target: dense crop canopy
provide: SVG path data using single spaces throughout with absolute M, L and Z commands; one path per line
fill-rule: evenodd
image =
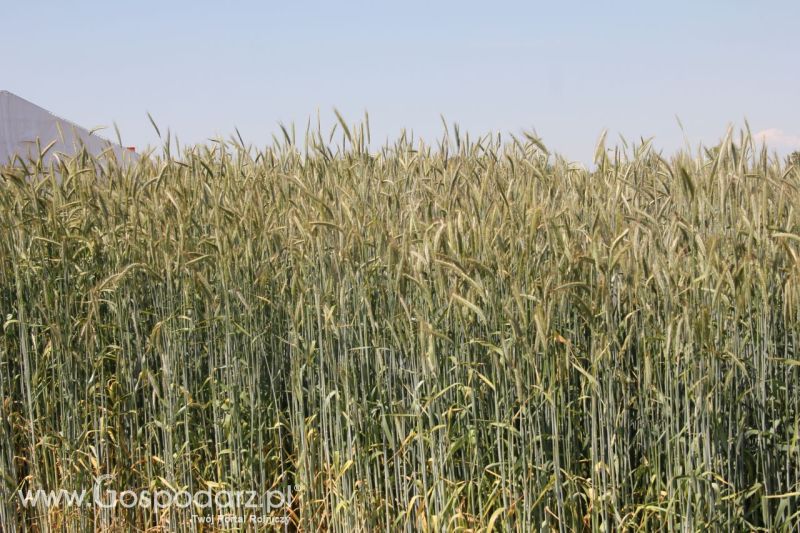
M 601 143 L 593 171 L 548 154 L 534 136 L 502 143 L 496 135 L 472 140 L 451 134 L 434 149 L 404 138 L 377 152 L 367 150 L 365 127 L 349 127 L 337 148 L 315 133 L 299 144 L 287 139 L 257 152 L 236 140 L 145 158 L 127 167 L 81 155 L 47 169 L 33 160 L 3 170 L 0 180 L 0 478 L 0 518 L 6 531 L 23 524 L 71 528 L 191 528 L 193 510 L 22 508 L 17 489 L 90 489 L 96 475 L 113 474 L 116 488 L 293 490 L 289 517 L 304 530 L 363 531 L 482 529 L 506 530 L 659 528 L 731 530 L 799 527 L 800 322 L 800 172 L 754 147 L 748 135 L 728 136 L 714 149 L 662 158 L 648 144 L 608 151 Z

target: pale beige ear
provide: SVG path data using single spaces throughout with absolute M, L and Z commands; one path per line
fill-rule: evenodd
M 58 140 L 64 145 L 65 141 L 60 121 L 56 121 L 55 124 L 58 134 Z

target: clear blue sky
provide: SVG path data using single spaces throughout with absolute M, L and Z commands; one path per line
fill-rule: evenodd
M 221 134 L 227 136 L 237 127 L 248 142 L 267 145 L 280 122 L 302 125 L 319 110 L 324 124 L 332 125 L 334 105 L 352 122 L 369 110 L 374 138 L 395 137 L 403 126 L 430 140 L 442 133 L 440 113 L 472 133 L 536 131 L 549 147 L 573 159 L 589 162 L 598 135 L 607 127 L 611 142 L 620 134 L 631 140 L 655 135 L 657 145 L 670 152 L 685 142 L 675 117 L 679 115 L 691 144 L 716 142 L 728 124 L 741 125 L 747 118 L 754 132 L 761 131 L 780 152 L 800 148 L 800 1 L 523 2 L 233 2 L 3 2 L 0 38 L 0 89 L 7 89 L 85 127 L 118 123 L 125 144 L 143 146 L 159 142 L 145 114 L 149 111 L 164 130 L 168 127 L 186 144 Z

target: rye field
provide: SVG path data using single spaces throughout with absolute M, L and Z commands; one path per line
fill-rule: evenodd
M 18 160 L 0 171 L 0 529 L 6 531 L 170 531 L 251 530 L 326 531 L 797 531 L 800 518 L 800 168 L 758 146 L 747 132 L 728 132 L 715 147 L 664 154 L 648 141 L 609 145 L 601 138 L 591 170 L 553 154 L 533 135 L 468 137 L 455 128 L 428 146 L 406 134 L 376 150 L 370 149 L 368 125 L 341 122 L 333 133 L 285 131 L 267 148 L 248 148 L 238 137 L 180 149 L 167 140 L 162 151 L 125 166 L 104 155 L 54 159 Z M 90 491 L 100 476 L 117 492 L 281 491 L 280 503 L 167 505 L 25 505 L 24 491 Z M 225 514 L 245 521 L 202 522 Z

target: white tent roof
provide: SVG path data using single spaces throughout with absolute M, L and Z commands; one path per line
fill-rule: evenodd
M 48 152 L 46 160 L 58 153 L 73 155 L 82 143 L 92 155 L 97 155 L 111 147 L 119 161 L 129 161 L 137 158 L 136 154 L 116 144 L 110 142 L 73 123 L 54 115 L 48 111 L 8 91 L 0 90 L 0 164 L 8 163 L 16 154 L 23 158 L 38 157 L 37 138 L 43 149 L 54 140 L 56 144 Z

